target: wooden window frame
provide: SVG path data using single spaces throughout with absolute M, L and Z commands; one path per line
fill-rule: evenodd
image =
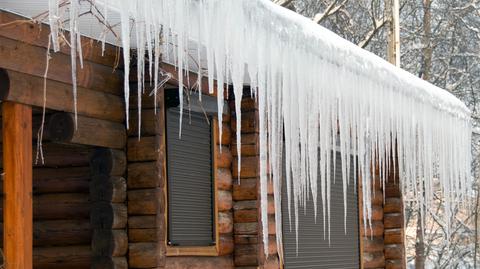
M 218 189 L 216 176 L 218 153 L 220 145 L 218 119 L 216 116 L 212 116 L 211 124 L 213 125 L 212 132 L 213 132 L 212 139 L 213 146 L 212 148 L 213 152 L 212 157 L 212 173 L 213 188 L 212 192 L 214 201 L 213 207 L 213 211 L 214 245 L 206 246 L 173 246 L 168 244 L 168 236 L 165 236 L 165 239 L 164 243 L 166 251 L 166 256 L 220 256 L 220 238 L 218 220 L 219 211 L 218 210 Z M 164 214 L 165 224 L 164 231 L 168 234 L 168 227 L 169 223 L 168 218 L 168 191 L 167 166 L 167 157 L 163 161 L 163 174 L 165 185 L 163 189 L 165 200 L 165 210 Z M 164 128 L 163 142 L 166 146 L 166 128 Z M 164 156 L 167 156 L 166 147 L 164 145 L 163 150 Z

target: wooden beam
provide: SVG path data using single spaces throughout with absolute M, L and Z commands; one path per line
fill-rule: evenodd
M 44 89 L 44 78 L 36 76 L 5 69 L 0 69 L 0 78 L 3 82 L 0 85 L 0 100 L 15 102 L 42 108 L 44 104 L 44 99 L 43 95 Z M 86 88 L 79 86 L 77 96 L 77 113 L 80 115 L 123 123 L 125 119 L 125 109 L 123 97 Z M 72 91 L 72 85 L 54 80 L 47 79 L 46 84 L 46 93 L 45 108 L 50 109 L 68 112 L 74 112 L 74 103 Z
M 32 269 L 32 237 L 33 233 L 32 222 L 33 217 L 32 212 L 32 114 L 31 107 L 17 103 L 5 102 L 2 106 L 3 116 L 4 172 L 4 210 L 3 214 L 4 218 L 4 249 L 6 269 Z

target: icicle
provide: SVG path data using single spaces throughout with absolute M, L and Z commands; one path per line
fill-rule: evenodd
M 124 77 L 124 95 L 125 105 L 126 121 L 125 119 L 126 128 L 129 129 L 129 96 L 130 92 L 129 83 L 129 78 L 128 74 L 130 73 L 130 33 L 129 31 L 130 27 L 129 6 L 130 0 L 120 0 L 123 7 L 120 11 L 121 13 L 121 28 L 122 40 L 124 67 L 124 73 L 126 74 Z M 141 107 L 141 103 L 138 108 L 140 111 Z
M 54 52 L 58 52 L 60 48 L 59 37 L 59 22 L 60 18 L 59 9 L 59 4 L 60 4 L 59 0 L 50 0 L 48 1 L 49 7 L 49 13 L 50 35 Z
M 75 130 L 78 126 L 77 119 L 77 78 L 76 74 L 77 62 L 76 60 L 77 56 L 77 47 L 78 45 L 81 52 L 81 43 L 77 41 L 81 38 L 77 31 L 78 9 L 78 4 L 77 0 L 72 0 L 70 4 L 69 16 L 70 18 L 69 25 L 70 23 L 70 45 L 71 67 L 71 72 L 73 92 L 74 108 Z M 76 38 L 78 34 L 78 39 Z M 54 48 L 55 51 L 55 45 Z

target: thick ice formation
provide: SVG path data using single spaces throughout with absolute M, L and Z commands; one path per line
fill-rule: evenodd
M 293 218 L 298 231 L 298 211 L 308 202 L 313 201 L 315 208 L 323 207 L 322 221 L 328 231 L 330 226 L 330 189 L 333 182 L 329 164 L 339 142 L 342 165 L 342 181 L 344 189 L 362 185 L 364 225 L 368 226 L 371 216 L 371 205 L 374 164 L 378 165 L 382 184 L 392 169 L 399 174 L 403 192 L 414 193 L 419 203 L 428 207 L 432 200 L 433 178 L 438 178 L 445 198 L 446 218 L 450 218 L 451 208 L 465 199 L 471 185 L 470 168 L 470 114 L 464 104 L 450 94 L 398 68 L 342 39 L 329 31 L 288 10 L 278 7 L 266 0 L 109 0 L 107 5 L 121 13 L 122 35 L 125 63 L 125 73 L 129 72 L 130 31 L 134 25 L 137 52 L 148 55 L 150 65 L 148 72 L 154 72 L 154 82 L 158 83 L 159 53 L 163 51 L 165 58 L 174 59 L 180 73 L 191 64 L 189 55 L 196 55 L 198 63 L 205 56 L 211 94 L 215 78 L 220 86 L 227 82 L 233 85 L 236 102 L 237 138 L 240 142 L 240 102 L 244 84 L 250 84 L 258 100 L 260 136 L 260 178 L 262 217 L 265 253 L 268 247 L 267 204 L 267 180 L 273 180 L 274 187 L 278 246 L 281 250 L 281 186 L 284 181 L 288 192 L 289 218 Z M 50 24 L 55 25 L 58 0 L 50 0 Z M 200 44 L 198 51 L 187 51 L 188 43 L 191 39 Z M 347 180 L 350 169 L 358 170 L 358 177 L 353 183 Z M 351 155 L 356 155 L 358 161 L 351 168 L 349 160 Z M 125 99 L 129 96 L 128 79 L 125 75 Z M 54 49 L 56 44 L 57 28 L 52 27 Z M 218 91 L 219 104 L 223 102 L 223 91 Z M 394 165 L 391 156 L 398 156 L 398 165 Z M 138 77 L 144 76 L 145 71 L 139 67 Z M 169 44 L 173 44 L 173 53 L 169 54 Z M 139 58 L 138 66 L 143 67 L 143 59 Z M 315 204 L 319 195 L 322 204 Z M 286 179 L 281 178 L 286 168 Z M 222 113 L 220 104 L 218 116 Z M 181 86 L 183 77 L 179 76 Z

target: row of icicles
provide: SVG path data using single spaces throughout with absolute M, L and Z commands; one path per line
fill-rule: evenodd
M 197 67 L 198 79 L 208 78 L 209 94 L 216 94 L 218 102 L 218 118 L 222 117 L 224 97 L 223 91 L 214 89 L 214 80 L 220 89 L 225 83 L 233 86 L 237 129 L 236 138 L 241 142 L 241 103 L 244 85 L 250 85 L 258 107 L 261 205 L 261 217 L 265 253 L 268 253 L 267 183 L 273 181 L 274 190 L 277 249 L 282 250 L 281 192 L 283 183 L 287 190 L 289 220 L 294 220 L 297 233 L 299 211 L 309 203 L 313 203 L 316 215 L 318 208 L 322 208 L 322 219 L 326 239 L 330 240 L 331 190 L 333 182 L 330 164 L 333 152 L 339 151 L 341 158 L 345 229 L 347 220 L 346 190 L 360 183 L 365 230 L 371 222 L 372 210 L 371 205 L 375 163 L 379 168 L 380 181 L 384 184 L 392 170 L 398 173 L 403 192 L 413 194 L 421 209 L 430 208 L 435 187 L 439 183 L 445 202 L 445 222 L 447 226 L 454 208 L 470 195 L 471 184 L 470 169 L 470 143 L 471 129 L 469 112 L 462 103 L 449 94 L 394 67 L 377 57 L 358 48 L 321 27 L 291 12 L 282 9 L 265 0 L 97 0 L 95 4 L 104 6 L 104 20 L 119 12 L 125 74 L 129 74 L 131 42 L 135 44 L 138 55 L 147 55 L 148 69 L 144 57 L 137 57 L 138 89 L 144 88 L 143 77 L 147 74 L 154 79 L 154 96 L 163 83 L 159 66 L 163 60 L 176 64 L 179 73 Z M 76 97 L 76 60 L 82 58 L 78 18 L 80 7 L 77 1 L 70 1 L 69 18 L 73 91 Z M 49 20 L 54 52 L 59 50 L 58 35 L 62 14 L 58 7 L 60 0 L 49 0 Z M 126 120 L 128 126 L 129 76 L 125 75 Z M 183 90 L 185 77 L 179 75 L 180 108 L 183 112 Z M 241 143 L 237 143 L 239 170 L 241 166 Z M 138 90 L 139 124 L 142 92 Z M 352 181 L 348 176 L 352 168 L 358 175 Z M 222 131 L 222 120 L 218 120 L 220 136 Z M 356 156 L 356 162 L 350 163 L 350 156 Z M 201 84 L 197 82 L 198 92 L 202 93 Z M 399 162 L 392 162 L 394 155 Z

